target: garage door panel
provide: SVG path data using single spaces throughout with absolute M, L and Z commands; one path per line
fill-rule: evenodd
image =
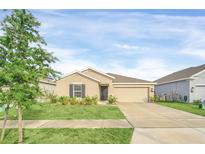
M 148 100 L 148 88 L 132 88 L 128 87 L 126 88 L 114 88 L 114 94 L 117 98 L 119 102 L 147 102 Z
M 201 100 L 204 101 L 205 101 L 205 86 L 196 86 L 196 98 Z

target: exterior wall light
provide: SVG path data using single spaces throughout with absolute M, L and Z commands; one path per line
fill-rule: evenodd
M 151 92 L 154 92 L 154 90 L 155 89 L 151 88 Z
M 191 93 L 195 92 L 194 91 L 194 87 L 191 88 Z

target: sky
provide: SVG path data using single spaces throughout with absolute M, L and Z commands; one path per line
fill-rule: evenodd
M 43 36 L 47 43 L 46 49 L 54 54 L 59 60 L 59 61 L 51 66 L 64 74 L 74 71 L 83 69 L 87 67 L 91 67 L 104 72 L 109 72 L 138 78 L 153 81 L 159 78 L 184 68 L 198 65 L 205 64 L 205 10 L 30 10 L 32 14 L 43 24 L 39 30 L 41 35 Z M 0 10 L 0 20 L 2 20 L 8 12 Z M 1 30 L 0 35 L 2 35 Z

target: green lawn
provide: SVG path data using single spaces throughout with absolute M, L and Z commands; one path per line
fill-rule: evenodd
M 70 105 L 50 104 L 35 104 L 29 109 L 24 111 L 23 118 L 25 120 L 55 120 L 53 119 L 60 120 L 79 119 L 125 119 L 124 115 L 123 114 L 119 109 L 117 106 L 113 106 L 93 105 Z M 17 119 L 16 115 L 16 111 L 17 110 L 13 109 L 9 112 L 9 119 L 13 119 L 11 120 Z M 3 117 L 3 113 L 0 113 L 0 119 L 4 118 Z
M 201 109 L 198 108 L 198 105 L 189 103 L 185 103 L 173 102 L 159 102 L 161 103 L 156 103 L 164 106 L 166 106 L 176 109 L 188 112 L 199 115 L 204 116 L 205 116 L 205 110 Z
M 39 144 L 129 144 L 131 140 L 133 129 L 131 128 L 106 128 L 86 129 L 87 128 L 73 129 L 68 128 L 62 129 L 63 128 L 55 129 L 49 129 L 46 128 L 42 129 L 24 129 L 24 142 L 22 143 Z M 5 139 L 3 143 L 8 144 L 14 144 L 18 142 L 18 133 L 17 129 L 7 129 Z

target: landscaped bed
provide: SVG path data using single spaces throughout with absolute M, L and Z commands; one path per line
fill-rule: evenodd
M 130 143 L 133 130 L 132 128 L 101 128 L 91 129 L 85 128 L 73 129 L 69 128 L 61 129 L 63 128 L 57 129 L 49 129 L 46 128 L 42 129 L 24 129 L 24 138 L 23 143 L 38 144 L 128 144 Z M 17 129 L 7 129 L 5 139 L 3 143 L 11 144 L 18 143 L 18 133 Z
M 25 110 L 23 114 L 23 119 L 26 120 L 61 120 L 80 119 L 125 119 L 124 115 L 123 114 L 117 106 L 96 105 L 66 105 L 56 104 L 46 103 L 44 104 L 38 104 L 32 105 L 30 109 Z M 16 115 L 16 111 L 15 109 L 11 109 L 9 113 L 9 118 L 7 119 L 11 119 L 13 120 L 17 119 Z M 0 113 L 0 118 L 3 119 L 3 113 Z
M 205 116 L 205 110 L 201 109 L 199 109 L 199 105 L 190 103 L 174 102 L 158 102 L 160 103 L 156 103 L 164 106 L 166 106 L 176 109 L 188 112 L 199 115 L 204 116 Z

